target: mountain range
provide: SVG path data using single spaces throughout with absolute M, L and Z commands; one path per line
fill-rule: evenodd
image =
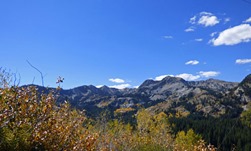
M 243 79 L 240 83 L 236 82 L 230 82 L 213 79 L 203 80 L 205 81 L 186 81 L 181 78 L 168 76 L 161 80 L 162 81 L 147 80 L 141 84 L 138 88 L 128 88 L 120 90 L 121 89 L 110 88 L 106 86 L 99 88 L 91 85 L 87 86 L 82 86 L 67 90 L 61 89 L 59 92 L 58 102 L 69 101 L 72 106 L 81 110 L 85 110 L 87 115 L 92 116 L 99 115 L 102 111 L 109 110 L 114 115 L 121 115 L 130 113 L 134 113 L 141 108 L 145 108 L 152 112 L 159 113 L 157 112 L 175 113 L 181 116 L 186 116 L 192 114 L 197 114 L 205 116 L 215 116 L 213 117 L 225 116 L 236 117 L 245 109 L 248 102 L 251 102 L 251 74 Z M 40 91 L 56 90 L 53 88 L 48 88 L 37 86 Z

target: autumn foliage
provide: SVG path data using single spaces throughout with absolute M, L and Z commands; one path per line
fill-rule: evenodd
M 80 150 L 83 148 L 87 149 L 93 145 L 94 140 L 93 136 L 86 131 L 82 125 L 83 121 L 85 120 L 85 116 L 79 111 L 71 109 L 69 103 L 66 102 L 57 106 L 55 102 L 57 97 L 52 93 L 46 94 L 42 94 L 38 93 L 35 87 L 28 87 L 24 88 L 16 87 L 12 87 L 8 88 L 6 87 L 1 89 L 0 90 L 0 118 L 1 116 L 0 125 L 0 133 L 1 135 L 0 150 L 33 150 L 31 149 L 40 150 Z
M 98 150 L 106 151 L 111 150 L 124 150 L 128 151 L 132 150 L 136 151 L 161 150 L 202 150 L 214 151 L 216 149 L 212 146 L 207 146 L 200 136 L 196 134 L 191 129 L 187 132 L 182 131 L 175 136 L 171 132 L 171 126 L 168 121 L 169 116 L 162 112 L 158 114 L 153 114 L 142 108 L 135 116 L 137 123 L 133 126 L 127 123 L 124 123 L 116 119 L 112 120 L 105 119 L 105 117 L 101 117 L 100 120 L 96 121 L 92 124 L 86 121 L 91 121 L 81 111 L 71 108 L 70 104 L 66 102 L 59 104 L 56 103 L 57 97 L 57 92 L 52 92 L 48 93 L 38 92 L 35 86 L 24 87 L 8 86 L 4 81 L 4 85 L 1 85 L 0 90 L 0 150 L 30 150 L 75 151 L 87 150 L 85 151 Z

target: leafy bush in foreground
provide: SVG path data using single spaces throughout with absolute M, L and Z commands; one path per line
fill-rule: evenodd
M 0 88 L 0 93 L 0 150 L 33 150 L 31 149 L 40 150 L 80 150 L 84 148 L 88 149 L 92 147 L 95 138 L 87 132 L 82 125 L 85 118 L 82 113 L 76 110 L 71 110 L 69 103 L 66 102 L 57 107 L 55 104 L 56 99 L 54 93 L 44 94 L 40 94 L 37 92 L 35 87 L 28 87 L 24 88 L 14 87 L 8 88 Z
M 105 151 L 112 150 L 141 151 L 148 150 L 146 151 L 183 150 L 184 148 L 189 148 L 189 150 L 206 150 L 215 151 L 214 147 L 208 147 L 204 141 L 196 134 L 191 130 L 186 133 L 181 131 L 175 138 L 171 133 L 167 115 L 162 112 L 156 115 L 153 115 L 145 109 L 140 110 L 136 115 L 137 125 L 133 127 L 129 124 L 125 124 L 115 119 L 111 121 L 101 120 L 97 121 L 96 124 L 92 125 L 85 121 L 91 121 L 91 119 L 87 119 L 85 115 L 80 111 L 71 108 L 69 103 L 65 102 L 59 105 L 56 105 L 57 96 L 52 91 L 48 94 L 39 93 L 36 88 L 32 86 L 26 87 L 19 87 L 15 86 L 9 87 L 6 80 L 2 81 L 1 80 L 6 78 L 0 74 L 0 150 L 16 151 L 31 150 L 47 150 L 70 151 L 75 150 L 79 151 L 84 150 L 88 151 L 95 150 L 100 150 Z

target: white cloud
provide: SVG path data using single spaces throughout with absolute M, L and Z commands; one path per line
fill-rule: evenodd
M 203 16 L 212 16 L 213 14 L 209 12 L 201 12 L 200 15 Z
M 112 78 L 108 80 L 115 83 L 122 83 L 126 82 L 122 79 L 118 78 Z
M 229 18 L 225 18 L 224 21 L 224 23 L 226 23 L 232 20 Z
M 238 64 L 244 64 L 251 63 L 251 59 L 237 59 L 235 63 Z
M 175 75 L 164 75 L 158 76 L 153 80 L 160 81 L 166 77 L 168 76 L 172 77 L 176 77 L 183 78 L 185 80 L 189 81 L 196 80 L 200 78 L 200 75 L 194 75 L 186 73 L 182 73 L 184 74 L 180 74 L 173 76 Z
M 195 60 L 191 60 L 185 63 L 187 65 L 195 65 L 199 64 L 199 61 Z
M 209 35 L 212 37 L 213 37 L 219 32 L 214 32 Z
M 195 31 L 194 27 L 190 27 L 184 30 L 186 32 L 191 32 Z
M 94 87 L 99 88 L 100 88 L 104 86 L 105 85 L 98 85 Z
M 190 18 L 189 23 L 193 25 L 197 24 L 202 25 L 206 27 L 211 26 L 213 26 L 221 22 L 220 21 L 214 14 L 213 14 L 209 12 L 202 12 Z M 185 30 L 187 32 L 194 31 L 194 28 L 190 28 L 190 27 Z M 227 22 L 230 21 L 230 18 L 227 18 L 223 21 Z
M 198 17 L 194 16 L 190 18 L 189 23 L 194 24 L 196 23 L 196 18 Z
M 163 38 L 168 39 L 173 39 L 173 36 L 169 36 L 171 35 L 167 36 L 163 36 Z
M 155 77 L 154 81 L 155 80 L 156 81 L 160 81 L 166 77 L 169 76 L 174 76 L 172 75 L 162 75 Z
M 198 24 L 204 25 L 205 27 L 209 26 L 213 26 L 219 23 L 219 21 L 217 17 L 210 14 L 211 15 L 206 15 L 206 14 L 202 16 L 201 16 L 200 20 L 199 18 Z
M 197 38 L 199 39 L 195 39 L 195 41 L 200 42 L 204 40 L 201 38 Z
M 122 89 L 124 89 L 132 86 L 129 84 L 121 84 L 119 85 L 108 86 L 111 88 Z
M 218 76 L 220 73 L 221 72 L 213 71 L 201 71 L 195 75 L 187 73 L 184 73 L 176 75 L 164 75 L 158 76 L 153 80 L 160 81 L 166 77 L 169 76 L 174 77 L 178 77 L 183 79 L 187 81 L 191 81 L 198 80 L 201 78 L 206 78 Z
M 137 88 L 136 89 L 140 87 L 138 86 L 133 86 L 133 88 Z
M 200 75 L 195 75 L 184 73 L 182 74 L 176 75 L 176 77 L 179 77 L 187 81 L 189 81 L 198 80 L 200 77 Z
M 251 17 L 248 18 L 248 19 L 243 22 L 247 23 L 251 22 Z
M 207 77 L 205 78 L 217 76 L 221 73 L 220 72 L 212 71 L 200 71 L 199 73 L 201 77 Z
M 193 32 L 195 30 L 192 28 L 188 28 L 183 31 L 187 32 Z
M 249 42 L 251 39 L 251 26 L 248 24 L 242 24 L 225 30 L 219 34 L 218 38 L 214 39 L 214 38 L 210 41 L 212 42 L 214 46 L 225 45 L 233 45 L 238 44 L 242 42 Z

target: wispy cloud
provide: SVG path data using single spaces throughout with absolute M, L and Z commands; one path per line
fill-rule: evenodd
M 205 77 L 206 78 L 218 76 L 220 73 L 221 72 L 213 71 L 200 71 L 199 73 L 201 77 Z
M 190 27 L 184 30 L 186 32 L 191 32 L 195 31 L 195 28 L 194 27 Z
M 105 85 L 98 85 L 94 87 L 99 88 L 100 88 L 104 86 Z
M 163 36 L 163 38 L 168 39 L 173 39 L 173 36 L 167 35 L 165 36 Z
M 184 73 L 182 74 L 176 75 L 176 77 L 179 77 L 187 81 L 192 81 L 197 80 L 201 77 L 198 75 L 194 75 L 186 73 Z
M 111 88 L 122 89 L 123 89 L 131 87 L 131 85 L 129 84 L 121 84 L 119 85 L 108 86 Z
M 249 42 L 251 39 L 251 26 L 248 24 L 242 24 L 237 26 L 236 26 L 225 30 L 221 32 L 217 38 L 214 38 L 209 42 L 213 43 L 214 46 L 225 45 L 233 45 L 238 44 L 244 42 Z
M 112 78 L 108 80 L 115 83 L 122 83 L 126 82 L 122 79 L 118 78 Z
M 160 81 L 166 77 L 169 76 L 173 77 L 175 75 L 162 75 L 155 77 L 154 81 L 155 80 L 156 81 Z
M 219 32 L 214 32 L 209 35 L 212 37 L 213 37 Z
M 251 21 L 251 17 L 250 17 L 244 21 L 246 23 L 250 23 Z
M 137 88 L 136 89 L 140 87 L 138 86 L 133 86 L 133 88 Z
M 200 12 L 200 15 L 203 16 L 210 16 L 214 15 L 210 12 L 202 11 L 204 12 Z
M 194 16 L 190 18 L 189 23 L 194 24 L 196 23 L 196 20 L 197 16 Z
M 187 65 L 195 65 L 199 64 L 199 61 L 195 60 L 191 60 L 185 63 Z
M 224 21 L 224 23 L 230 22 L 232 20 L 229 18 L 225 18 Z
M 199 39 L 195 39 L 195 41 L 200 42 L 204 41 L 203 40 L 202 38 L 197 38 Z
M 251 59 L 238 59 L 234 62 L 237 64 L 244 64 L 251 63 Z

